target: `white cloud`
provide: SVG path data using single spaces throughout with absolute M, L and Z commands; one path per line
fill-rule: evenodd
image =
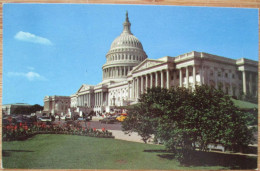
M 14 37 L 16 39 L 21 41 L 25 41 L 28 42 L 41 44 L 46 45 L 53 45 L 51 41 L 46 38 L 38 36 L 28 32 L 19 31 Z
M 8 76 L 9 76 L 13 77 L 11 76 L 23 77 L 27 78 L 29 81 L 38 80 L 44 81 L 47 80 L 44 76 L 42 76 L 39 74 L 35 72 L 30 71 L 30 72 L 25 73 L 21 72 L 8 72 Z

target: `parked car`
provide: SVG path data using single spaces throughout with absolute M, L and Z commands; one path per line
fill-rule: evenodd
M 102 123 L 108 124 L 112 124 L 116 122 L 117 122 L 117 121 L 116 117 L 108 117 L 106 118 L 105 118 L 101 120 L 98 120 Z
M 125 120 L 127 116 L 127 114 L 123 113 L 121 115 L 116 118 L 116 120 L 120 121 L 121 122 Z
M 92 115 L 87 115 L 85 118 L 86 121 L 88 121 L 92 120 Z
M 82 117 L 77 118 L 78 121 L 84 121 L 84 118 Z
M 69 121 L 72 120 L 70 117 L 65 117 L 65 121 Z
M 42 116 L 44 117 L 41 117 L 37 120 L 44 122 L 51 122 L 52 121 L 50 117 Z

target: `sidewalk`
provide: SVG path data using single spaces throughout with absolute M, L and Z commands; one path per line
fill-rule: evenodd
M 139 134 L 135 132 L 129 134 L 125 134 L 123 131 L 119 130 L 109 130 L 115 138 L 116 139 L 122 140 L 135 142 L 144 143 L 144 142 L 141 137 L 142 136 L 137 135 Z M 153 143 L 152 141 L 152 137 L 149 141 L 148 139 L 148 144 L 152 144 Z
M 109 130 L 115 138 L 116 139 L 128 141 L 135 142 L 144 143 L 144 142 L 141 137 L 141 136 L 137 135 L 139 134 L 135 132 L 129 134 L 125 134 L 123 131 L 119 130 Z M 226 151 L 225 152 L 212 150 L 212 151 L 209 152 L 217 153 L 221 153 L 235 155 L 249 156 L 253 157 L 257 157 L 259 155 L 255 154 L 251 154 L 239 153 L 239 152 L 237 153 Z M 152 137 L 149 141 L 148 139 L 148 144 L 153 144 L 153 142 Z

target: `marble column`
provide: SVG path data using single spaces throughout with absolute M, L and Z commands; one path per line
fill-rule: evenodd
M 114 67 L 113 70 L 114 70 L 113 77 L 114 79 L 116 76 L 116 67 Z
M 166 88 L 169 89 L 170 87 L 170 76 L 168 68 L 166 71 Z
M 203 85 L 203 81 L 202 72 L 202 67 L 201 65 L 199 69 L 200 81 L 200 85 Z
M 148 87 L 148 74 L 146 74 L 145 77 L 145 84 L 146 82 L 145 87 L 145 91 L 147 91 Z
M 136 98 L 139 98 L 140 88 L 140 82 L 139 84 L 140 80 L 139 82 L 139 77 L 137 77 L 137 94 Z
M 153 86 L 153 74 L 151 72 L 150 77 L 150 88 L 154 87 Z
M 193 87 L 195 90 L 196 82 L 196 66 L 194 64 L 193 69 Z
M 135 78 L 133 78 L 132 85 L 132 99 L 136 98 L 135 97 L 135 88 L 136 90 L 135 82 Z
M 86 94 L 86 106 L 88 106 L 88 94 Z
M 101 105 L 100 104 L 100 93 L 98 91 L 97 96 L 97 106 Z
M 91 106 L 90 95 L 90 91 L 87 97 L 88 99 L 88 106 L 90 107 Z
M 96 106 L 96 93 L 94 93 L 94 106 Z
M 173 70 L 172 72 L 173 78 L 173 82 L 172 83 L 174 88 L 177 81 L 177 78 L 176 73 L 177 75 L 177 70 Z
M 99 96 L 99 91 L 97 94 L 97 106 L 99 106 L 99 99 L 100 101 Z
M 161 73 L 161 88 L 164 88 L 164 74 L 162 70 Z
M 179 86 L 182 87 L 183 86 L 182 73 L 182 68 L 180 68 L 179 71 Z
M 82 96 L 81 95 L 79 96 L 80 100 L 80 106 L 82 106 Z
M 242 77 L 243 81 L 243 92 L 245 96 L 247 93 L 246 79 L 246 72 L 244 71 L 242 71 L 242 75 L 243 79 Z
M 218 69 L 214 70 L 213 69 L 213 73 L 215 82 L 215 88 L 218 89 Z M 215 71 L 217 72 L 214 72 Z
M 250 95 L 252 95 L 253 85 L 252 76 L 252 72 L 249 72 L 249 91 Z
M 140 90 L 142 91 L 140 91 L 142 95 L 143 91 L 144 84 L 144 80 L 143 76 L 140 77 L 141 81 L 141 89 Z
M 158 85 L 158 72 L 155 72 L 155 87 L 159 86 Z
M 104 106 L 103 103 L 104 102 L 103 97 L 103 92 L 101 92 L 101 106 Z
M 130 82 L 128 80 L 128 99 L 130 99 Z
M 186 87 L 188 90 L 189 86 L 189 69 L 187 65 L 186 70 Z
M 99 96 L 99 92 L 97 92 L 97 106 L 99 106 L 99 100 L 100 100 Z

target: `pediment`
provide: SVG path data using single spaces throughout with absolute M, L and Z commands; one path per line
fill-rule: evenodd
M 133 71 L 134 72 L 138 72 L 136 71 L 147 69 L 160 64 L 165 63 L 162 61 L 156 60 L 152 60 L 148 59 L 144 61 L 137 66 L 136 67 Z
M 85 84 L 83 84 L 79 89 L 77 92 L 80 93 L 78 92 L 82 92 L 90 89 L 90 86 Z

